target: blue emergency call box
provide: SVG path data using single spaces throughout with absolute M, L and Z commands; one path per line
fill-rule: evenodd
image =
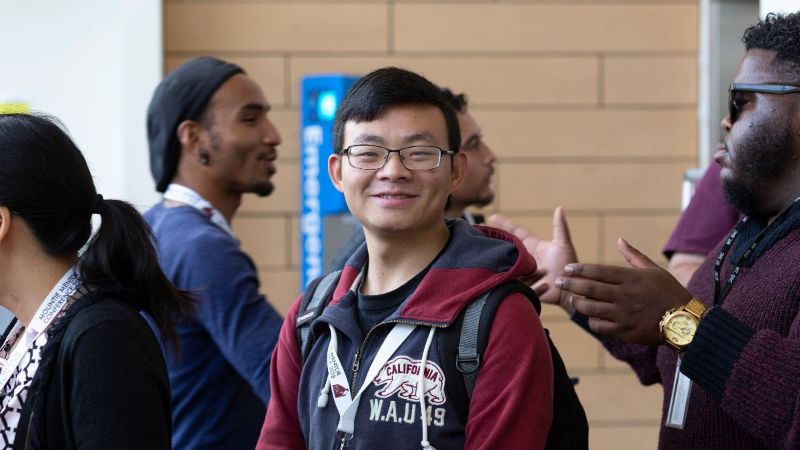
M 301 249 L 301 288 L 304 289 L 309 282 L 329 271 L 331 260 L 335 257 L 342 246 L 351 236 L 358 225 L 350 215 L 343 195 L 335 189 L 328 176 L 327 165 L 328 158 L 333 152 L 332 130 L 334 117 L 341 100 L 359 77 L 341 74 L 307 75 L 301 81 L 301 122 L 300 135 L 301 157 L 300 172 L 301 190 L 300 221 Z

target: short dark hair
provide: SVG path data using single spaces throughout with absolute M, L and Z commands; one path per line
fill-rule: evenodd
M 775 51 L 776 55 L 773 64 L 777 66 L 781 74 L 788 77 L 790 82 L 800 82 L 800 13 L 783 14 L 777 13 L 770 13 L 756 24 L 746 29 L 742 38 L 746 50 L 757 49 Z
M 167 341 L 176 341 L 175 323 L 180 314 L 190 309 L 190 299 L 171 284 L 160 268 L 149 229 L 140 215 L 128 202 L 98 198 L 90 171 L 81 152 L 55 119 L 44 115 L 0 114 L 0 205 L 8 208 L 15 217 L 20 217 L 30 229 L 43 250 L 47 255 L 77 257 L 80 249 L 88 242 L 88 246 L 79 259 L 78 268 L 86 285 L 109 292 L 115 292 L 139 310 L 144 310 L 153 318 Z M 100 214 L 101 224 L 90 242 L 92 232 L 91 219 L 93 213 Z
M 436 107 L 443 113 L 447 127 L 449 150 L 458 151 L 460 147 L 460 130 L 455 112 L 438 87 L 424 77 L 410 71 L 394 67 L 386 67 L 372 72 L 361 78 L 346 95 L 339 106 L 333 126 L 333 143 L 335 152 L 340 154 L 343 149 L 345 124 L 350 121 L 372 121 L 382 116 L 389 107 L 401 105 L 428 105 Z
M 465 93 L 455 94 L 448 88 L 442 88 L 441 90 L 442 94 L 445 98 L 450 104 L 457 113 L 465 113 L 468 105 L 468 100 Z

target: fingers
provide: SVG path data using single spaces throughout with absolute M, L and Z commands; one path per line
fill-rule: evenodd
M 615 285 L 582 278 L 558 278 L 555 283 L 556 286 L 573 294 L 575 294 L 595 300 L 601 300 L 606 302 L 611 301 L 616 301 L 620 295 L 618 287 Z
M 616 305 L 609 303 L 595 300 L 576 295 L 571 295 L 570 300 L 571 306 L 577 311 L 591 318 L 598 319 L 605 321 L 612 321 L 615 316 Z
M 501 214 L 496 213 L 487 218 L 487 224 L 493 227 L 501 229 L 508 232 L 512 232 L 517 226 L 514 222 L 509 219 Z
M 502 215 L 498 213 L 489 217 L 487 223 L 491 226 L 498 228 L 515 235 L 520 241 L 524 241 L 530 237 L 530 233 L 526 229 Z
M 523 277 L 520 277 L 519 280 L 528 285 L 533 285 L 537 283 L 544 278 L 547 274 L 546 270 L 540 268 L 540 269 L 535 272 Z
M 622 238 L 619 238 L 617 243 L 619 251 L 630 265 L 635 268 L 642 268 L 657 267 L 657 264 L 655 263 L 648 257 L 635 248 Z
M 541 283 L 533 284 L 532 288 L 535 294 L 539 297 L 541 297 L 546 293 L 553 287 L 548 284 L 549 283 L 543 282 L 539 282 Z
M 498 213 L 495 213 L 486 218 L 486 223 L 491 226 L 498 228 L 502 228 L 499 223 L 506 219 L 503 215 Z
M 589 317 L 588 321 L 589 327 L 592 331 L 602 336 L 613 337 L 618 334 L 619 330 L 619 325 L 615 322 L 608 320 L 598 318 L 594 317 Z
M 588 264 L 572 263 L 564 267 L 564 272 L 583 278 L 610 284 L 620 284 L 632 278 L 635 274 L 631 269 L 623 267 L 608 265 Z
M 617 339 L 622 339 L 629 328 L 620 322 L 619 311 L 617 305 L 584 298 L 577 296 L 573 296 L 572 305 L 575 310 L 587 316 L 589 328 L 595 333 L 600 335 Z
M 560 206 L 555 209 L 553 216 L 553 238 L 554 242 L 565 244 L 571 246 L 573 246 L 567 221 L 563 212 L 563 208 Z

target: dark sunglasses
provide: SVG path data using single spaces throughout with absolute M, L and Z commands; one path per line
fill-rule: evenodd
M 739 116 L 739 108 L 735 101 L 735 92 L 749 92 L 771 94 L 781 95 L 785 94 L 800 93 L 800 87 L 786 85 L 764 84 L 734 83 L 730 85 L 729 92 L 729 111 L 730 123 L 733 124 Z

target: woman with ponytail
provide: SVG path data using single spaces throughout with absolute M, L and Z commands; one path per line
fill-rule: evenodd
M 175 320 L 190 307 L 190 299 L 172 286 L 161 271 L 147 226 L 129 203 L 104 198 L 97 193 L 84 157 L 64 131 L 50 118 L 34 115 L 0 114 L 0 303 L 17 317 L 3 334 L 0 358 L 0 449 L 169 449 L 171 440 L 171 416 L 169 384 L 159 340 L 176 345 Z M 100 219 L 99 229 L 92 237 L 91 217 L 96 214 Z

